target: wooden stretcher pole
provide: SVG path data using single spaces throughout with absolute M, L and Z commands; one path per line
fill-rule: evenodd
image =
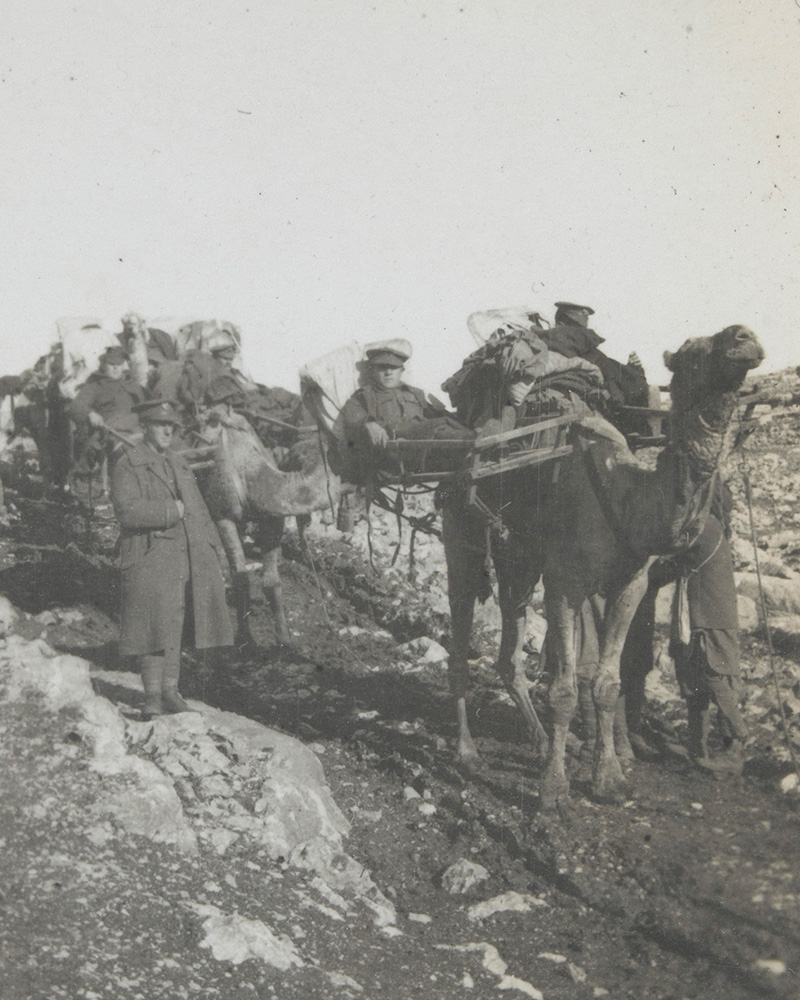
M 129 447 L 134 447 L 138 442 L 124 434 L 108 426 L 104 426 L 104 430 L 112 437 Z

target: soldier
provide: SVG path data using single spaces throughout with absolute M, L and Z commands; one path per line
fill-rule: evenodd
M 190 350 L 186 356 L 184 363 L 183 373 L 178 386 L 178 397 L 184 405 L 194 408 L 204 406 L 204 398 L 209 388 L 217 379 L 228 377 L 236 381 L 243 393 L 258 392 L 258 386 L 233 366 L 238 350 L 230 332 L 224 329 L 217 332 L 211 337 L 205 350 Z
M 401 341 L 388 346 L 367 350 L 362 385 L 345 403 L 338 420 L 339 430 L 344 442 L 342 449 L 345 476 L 361 482 L 366 472 L 377 467 L 396 468 L 397 462 L 386 455 L 389 442 L 396 438 L 432 438 L 436 437 L 474 439 L 474 434 L 449 415 L 442 404 L 427 397 L 423 390 L 404 383 L 402 378 L 411 349 L 407 342 Z M 431 462 L 447 462 L 450 456 L 428 452 Z
M 553 328 L 536 332 L 551 350 L 568 357 L 579 357 L 591 362 L 599 368 L 603 376 L 604 386 L 609 395 L 609 419 L 624 433 L 642 430 L 640 418 L 636 417 L 632 419 L 621 410 L 625 406 L 649 406 L 649 392 L 644 371 L 638 357 L 632 353 L 626 365 L 607 356 L 599 347 L 605 340 L 588 326 L 588 317 L 595 313 L 591 307 L 568 302 L 556 302 L 555 324 Z
M 125 434 L 136 433 L 139 429 L 139 423 L 134 410 L 135 405 L 144 400 L 144 388 L 126 376 L 127 355 L 121 347 L 115 346 L 108 348 L 100 359 L 100 368 L 88 378 L 68 407 L 68 416 L 78 424 L 97 429 L 107 427 Z
M 738 704 L 744 691 L 741 679 L 738 614 L 732 555 L 723 521 L 713 510 L 696 544 L 676 559 L 679 575 L 674 604 L 669 654 L 674 658 L 678 681 L 687 703 L 689 752 L 699 767 L 721 774 L 741 775 L 745 761 L 745 748 L 748 732 Z M 724 748 L 714 756 L 709 756 L 710 705 L 713 700 L 718 710 L 718 724 Z
M 178 397 L 178 389 L 183 373 L 183 361 L 167 357 L 162 347 L 154 343 L 147 347 L 148 367 L 147 387 L 151 396 L 176 401 Z
M 391 437 L 397 436 L 399 429 L 416 422 L 436 416 L 437 412 L 428 401 L 423 390 L 408 385 L 402 381 L 405 365 L 411 354 L 399 347 L 375 348 L 367 351 L 363 385 L 345 404 L 341 415 L 348 439 L 380 449 L 385 449 Z
M 136 411 L 144 428 L 144 440 L 121 456 L 114 469 L 111 492 L 114 510 L 121 527 L 121 654 L 138 656 L 145 694 L 143 719 L 189 710 L 178 690 L 182 636 L 187 613 L 193 629 L 195 647 L 199 649 L 232 645 L 233 639 L 221 566 L 226 558 L 220 539 L 189 467 L 170 446 L 180 421 L 173 402 L 155 399 L 137 405 Z

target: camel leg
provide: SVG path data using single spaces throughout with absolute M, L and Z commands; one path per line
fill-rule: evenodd
M 625 781 L 615 748 L 614 735 L 614 720 L 619 705 L 620 683 L 620 657 L 630 623 L 647 587 L 648 562 L 617 594 L 607 600 L 599 668 L 593 686 L 593 692 L 598 721 L 598 728 L 593 781 L 595 792 L 601 799 L 617 800 L 623 791 Z
M 597 729 L 595 707 L 592 692 L 592 680 L 585 678 L 578 678 L 577 682 L 578 692 L 578 703 L 582 733 L 583 746 L 593 752 L 596 739 L 596 733 Z M 582 748 L 582 756 L 586 751 Z
M 615 741 L 618 756 L 622 759 L 630 753 L 641 759 L 652 760 L 661 754 L 647 743 L 642 731 L 642 717 L 645 705 L 645 687 L 647 675 L 654 668 L 654 653 L 655 603 L 662 581 L 651 579 L 646 592 L 635 613 L 627 634 L 620 658 L 620 671 L 621 693 L 615 721 Z
M 279 572 L 279 563 L 281 551 L 281 543 L 284 527 L 284 518 L 280 516 L 270 516 L 262 519 L 257 526 L 255 540 L 261 552 L 263 567 L 261 582 L 272 613 L 276 635 L 277 645 L 281 647 L 290 647 L 292 643 L 285 613 L 281 578 Z
M 614 742 L 617 757 L 621 764 L 631 764 L 635 758 L 633 747 L 631 743 L 628 730 L 626 702 L 627 696 L 626 692 L 621 692 L 618 698 L 614 716 L 613 726 Z
M 237 618 L 237 631 L 236 642 L 237 646 L 254 645 L 254 640 L 250 632 L 248 618 L 250 611 L 250 582 L 245 568 L 246 560 L 238 528 L 233 520 L 223 519 L 217 522 L 217 527 L 231 568 L 234 600 Z
M 469 729 L 466 704 L 466 697 L 469 677 L 468 656 L 479 577 L 485 570 L 485 549 L 480 533 L 468 531 L 463 509 L 444 506 L 442 514 L 442 537 L 446 555 L 448 579 L 448 596 L 451 618 L 451 639 L 448 663 L 448 679 L 455 706 L 458 735 L 457 757 L 463 760 L 477 760 L 478 752 Z
M 514 540 L 511 548 L 505 543 L 499 543 L 495 546 L 494 561 L 497 573 L 502 622 L 502 635 L 496 668 L 509 694 L 522 715 L 538 756 L 546 757 L 548 747 L 548 738 L 531 701 L 525 667 L 525 659 L 523 648 L 528 604 L 539 575 L 538 561 Z
M 565 764 L 567 738 L 571 721 L 578 701 L 576 674 L 576 656 L 575 633 L 583 595 L 569 597 L 563 594 L 555 594 L 556 587 L 552 587 L 550 597 L 546 586 L 545 597 L 548 628 L 552 635 L 555 662 L 551 666 L 551 679 L 548 696 L 553 715 L 553 735 L 546 769 L 541 790 L 542 809 L 549 810 L 565 803 L 568 797 L 569 785 Z

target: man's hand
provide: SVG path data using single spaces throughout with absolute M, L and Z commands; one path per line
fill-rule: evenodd
M 176 500 L 176 505 L 178 509 L 180 519 L 184 518 L 185 511 L 185 507 L 184 502 L 180 500 Z
M 629 356 L 627 364 L 631 367 L 638 368 L 643 374 L 644 372 L 643 365 L 637 353 L 632 351 Z
M 376 422 L 370 421 L 365 424 L 366 432 L 373 447 L 381 448 L 385 448 L 389 441 L 389 435 L 385 428 Z
M 91 426 L 95 428 L 100 428 L 105 426 L 104 418 L 97 412 L 92 410 L 88 415 L 88 421 Z

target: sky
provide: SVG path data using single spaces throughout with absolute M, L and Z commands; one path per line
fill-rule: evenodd
M 800 150 L 797 54 L 800 37 L 800 0 L 431 0 L 4 0 L 0 63 L 0 226 L 0 332 L 4 373 L 20 372 L 50 347 L 57 316 L 97 316 L 114 333 L 124 313 L 230 319 L 241 327 L 246 365 L 259 381 L 296 390 L 299 366 L 345 343 L 403 336 L 415 345 L 408 379 L 433 392 L 475 346 L 465 322 L 473 311 L 527 304 L 551 320 L 556 299 L 592 305 L 593 324 L 615 358 L 637 350 L 652 382 L 666 381 L 662 352 L 736 322 L 751 325 L 765 345 L 767 371 L 800 363 L 795 333 L 800 310 Z

